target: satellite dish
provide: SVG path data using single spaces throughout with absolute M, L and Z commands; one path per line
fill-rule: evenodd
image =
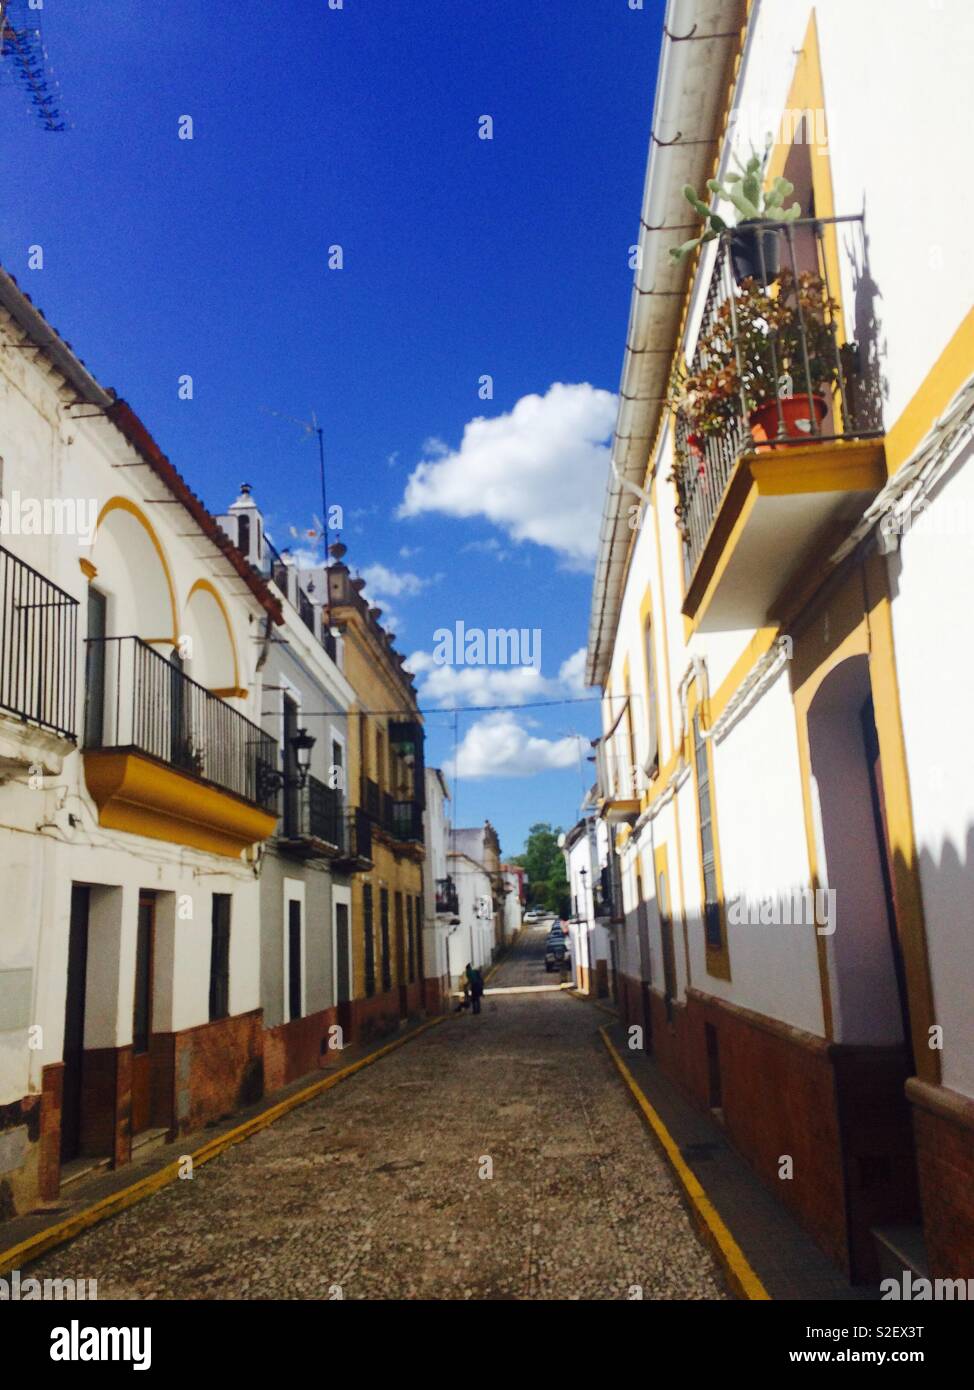
M 559 835 L 557 840 L 557 844 L 560 849 L 563 849 L 566 841 L 566 835 L 564 832 Z

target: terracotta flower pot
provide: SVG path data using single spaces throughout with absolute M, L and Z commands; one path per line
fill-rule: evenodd
M 801 393 L 793 396 L 780 398 L 780 417 L 778 400 L 767 402 L 750 411 L 749 418 L 753 440 L 758 443 L 773 445 L 778 438 L 782 418 L 784 422 L 784 437 L 791 439 L 806 439 L 814 437 L 816 431 L 813 411 L 819 424 L 828 412 L 828 402 L 822 395 Z

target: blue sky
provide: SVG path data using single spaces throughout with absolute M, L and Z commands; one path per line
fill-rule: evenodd
M 0 89 L 5 197 L 0 202 L 0 258 L 101 381 L 127 398 L 209 508 L 219 513 L 249 480 L 280 548 L 320 510 L 315 449 L 275 412 L 306 419 L 314 409 L 325 426 L 329 501 L 343 506 L 349 563 L 363 574 L 415 665 L 424 705 L 507 703 L 579 693 L 577 654 L 586 639 L 594 551 L 631 286 L 627 249 L 636 240 L 662 13 L 661 0 L 633 12 L 627 0 L 348 0 L 336 11 L 323 0 L 137 3 L 132 0 L 46 0 L 39 16 L 71 129 L 55 135 L 34 124 L 8 75 Z M 461 774 L 456 790 L 459 823 L 495 822 L 506 854 L 518 853 L 532 821 L 572 824 L 590 769 L 563 740 L 597 732 L 597 704 L 460 716 Z M 435 631 L 460 620 L 468 627 L 541 629 L 541 675 L 490 668 L 449 672 L 431 665 Z M 453 714 L 430 714 L 428 760 L 442 765 L 453 756 Z M 44 269 L 28 270 L 28 246 L 44 247 Z M 178 399 L 178 377 L 193 375 L 193 400 Z M 177 138 L 182 115 L 193 117 L 193 140 Z M 492 116 L 493 140 L 477 138 L 481 116 Z M 328 268 L 332 245 L 342 246 L 343 268 Z M 533 775 L 482 776 L 496 766 Z M 480 398 L 482 376 L 492 377 L 493 398 Z

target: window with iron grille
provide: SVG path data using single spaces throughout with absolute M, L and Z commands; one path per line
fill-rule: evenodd
M 699 711 L 693 719 L 694 750 L 697 781 L 700 845 L 704 892 L 704 917 L 706 946 L 720 950 L 723 943 L 722 921 L 717 879 L 709 763 L 706 744 L 702 736 Z
M 363 888 L 364 948 L 364 980 L 366 997 L 372 997 L 375 992 L 376 983 L 375 962 L 375 949 L 373 919 L 373 892 L 371 883 L 364 883 Z
M 392 984 L 390 949 L 389 910 L 389 892 L 387 888 L 380 888 L 380 926 L 381 948 L 381 980 L 383 992 L 390 991 Z

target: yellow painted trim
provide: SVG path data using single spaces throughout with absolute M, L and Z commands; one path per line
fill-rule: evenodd
M 107 501 L 101 509 L 96 526 L 96 541 L 98 531 L 108 515 L 115 510 L 121 510 L 134 517 L 145 530 L 157 554 L 163 569 L 169 594 L 173 626 L 172 638 L 144 640 L 171 641 L 173 646 L 178 645 L 179 622 L 175 587 L 170 566 L 161 542 L 148 518 L 136 504 L 121 496 L 115 496 Z
M 97 576 L 98 571 L 94 564 L 87 558 L 81 558 L 79 561 L 79 567 L 85 577 L 88 581 L 93 581 Z
M 712 720 L 707 717 L 707 710 L 700 703 L 697 681 L 695 677 L 689 688 L 687 708 L 687 735 L 689 742 L 689 760 L 692 770 L 700 888 L 701 926 L 703 930 L 707 973 L 729 982 L 732 978 L 731 973 L 717 807 L 712 741 L 704 740 L 704 754 L 707 764 L 717 901 L 719 906 L 721 943 L 720 948 L 711 946 L 707 941 L 705 916 L 706 888 L 704 880 L 698 770 L 693 725 L 699 706 L 701 713 L 701 728 L 712 727 Z
M 814 622 L 797 637 L 792 667 L 793 679 L 799 680 L 792 693 L 796 723 L 802 802 L 809 867 L 810 885 L 813 891 L 823 886 L 825 881 L 819 859 L 812 791 L 811 756 L 807 722 L 809 709 L 822 683 L 840 663 L 856 656 L 868 656 L 868 636 L 864 616 L 852 628 L 839 617 L 848 604 L 851 587 L 859 584 L 854 575 L 814 613 Z M 818 933 L 813 923 L 811 928 L 815 933 L 824 1033 L 828 1042 L 834 1040 L 834 1016 L 828 960 L 828 938 Z M 837 634 L 846 632 L 841 641 L 836 641 L 816 665 L 805 654 L 805 650 L 826 619 Z M 807 664 L 808 674 L 802 675 Z
M 826 142 L 821 146 L 814 138 L 803 146 L 809 153 L 813 199 L 817 217 L 828 218 L 836 215 L 831 166 L 826 102 L 816 14 L 812 8 L 802 45 L 797 57 L 791 86 L 785 105 L 785 111 L 822 112 L 826 123 Z M 833 223 L 824 228 L 823 248 L 827 278 L 832 297 L 839 303 L 840 322 L 845 322 L 842 300 L 837 230 Z M 786 163 L 795 145 L 779 141 L 772 150 L 767 171 L 768 182 L 784 172 Z M 842 430 L 841 402 L 834 402 L 837 432 Z M 809 208 L 802 207 L 803 216 L 809 215 Z
M 665 843 L 654 848 L 654 865 L 655 887 L 660 924 L 661 946 L 664 974 L 664 994 L 668 985 L 667 976 L 668 964 L 672 970 L 672 992 L 669 997 L 674 1003 L 679 997 L 679 985 L 676 964 L 675 945 L 673 937 L 673 895 L 668 863 L 668 850 Z M 665 885 L 665 905 L 660 890 L 661 874 Z
M 974 373 L 974 307 L 967 314 L 886 436 L 886 463 L 889 476 L 893 476 L 910 457 L 956 393 Z
M 224 599 L 210 580 L 206 578 L 198 578 L 192 586 L 187 597 L 186 603 L 187 609 L 195 593 L 199 591 L 205 592 L 214 598 L 219 608 L 224 620 L 230 642 L 234 669 L 233 686 L 236 690 L 240 689 L 240 680 L 238 654 L 231 621 Z
M 929 1047 L 929 1030 L 936 1020 L 908 772 L 897 676 L 888 572 L 884 560 L 875 554 L 868 557 L 864 570 L 870 651 L 869 670 L 882 771 L 887 828 L 896 884 L 897 916 L 906 977 L 914 1057 L 919 1079 L 938 1085 L 941 1079 L 941 1052 Z
M 100 825 L 148 838 L 166 841 L 237 859 L 243 850 L 272 836 L 277 823 L 276 816 L 234 796 L 138 753 L 118 750 L 94 750 L 83 753 L 86 786 L 99 809 Z
M 683 612 L 689 620 L 688 636 L 697 630 L 741 541 L 741 537 L 760 498 L 823 493 L 878 493 L 887 478 L 883 441 L 868 440 L 837 442 L 792 448 L 745 456 L 739 461 L 716 514 L 710 532 L 685 593 Z
M 247 689 L 237 686 L 233 687 L 214 689 L 210 693 L 220 698 L 229 699 L 246 699 L 249 693 Z
M 185 1155 L 157 1172 L 11 1247 L 0 1253 L 0 1276 L 26 1266 L 48 1251 L 73 1239 L 87 1229 L 128 1208 L 178 1179 Z M 307 1103 L 413 1039 L 423 1032 L 445 1021 L 445 1016 L 439 1016 L 421 1024 L 407 1035 L 395 1040 L 320 1081 L 316 1082 L 191 1152 L 189 1156 L 195 1168 L 217 1157 L 225 1151 L 271 1125 L 291 1111 Z
M 683 611 L 690 623 L 687 638 L 694 633 L 726 571 L 757 501 L 758 493 L 757 488 L 752 482 L 746 493 L 738 515 L 713 564 L 712 571 L 701 593 L 701 580 L 705 571 L 708 550 L 714 539 L 713 532 L 702 553 L 685 592 Z M 715 525 L 720 520 L 729 500 L 729 493 L 725 493 L 724 501 L 715 518 Z M 738 463 L 738 470 L 745 468 L 746 464 Z
M 603 1026 L 599 1030 L 603 1043 L 661 1149 L 683 1191 L 695 1218 L 712 1248 L 733 1291 L 742 1299 L 757 1301 L 770 1301 L 769 1294 L 693 1172 L 686 1163 L 675 1140 L 631 1073 Z
M 669 738 L 669 750 L 672 755 L 675 743 L 672 698 L 667 621 L 667 600 L 662 562 L 661 541 L 657 500 L 658 496 L 657 481 L 654 473 L 651 484 L 650 491 L 653 516 L 657 566 L 657 575 L 659 586 L 663 652 L 663 669 L 667 701 L 667 727 Z
M 757 454 L 749 459 L 749 470 L 760 496 L 781 496 L 833 492 L 879 491 L 887 477 L 883 442 L 874 440 L 838 442 Z

